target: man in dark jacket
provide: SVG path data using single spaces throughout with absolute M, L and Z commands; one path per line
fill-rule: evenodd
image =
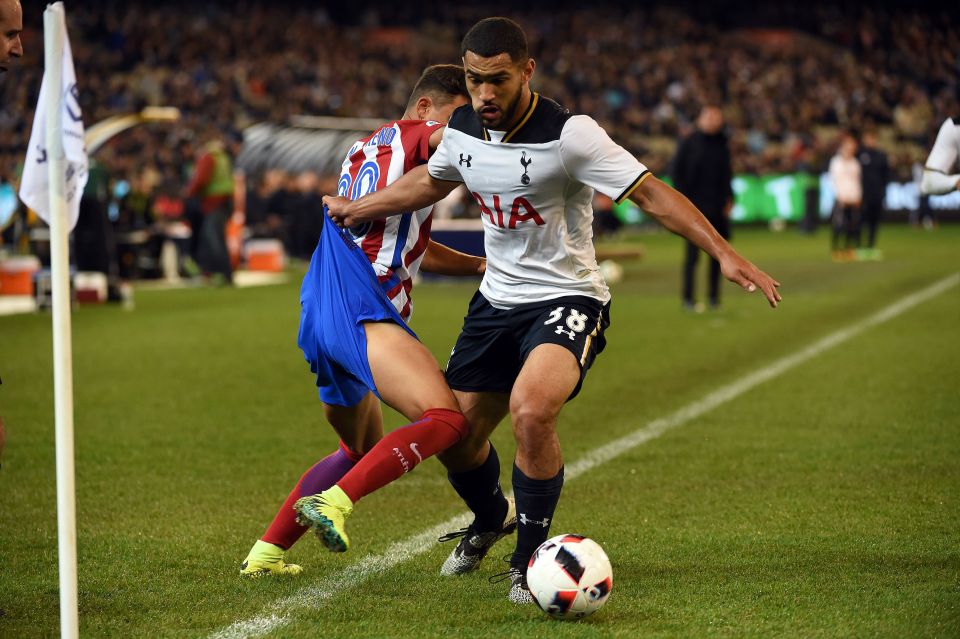
M 861 222 L 866 223 L 868 236 L 864 256 L 869 259 L 879 259 L 880 253 L 875 247 L 876 235 L 883 210 L 883 206 L 887 184 L 889 180 L 889 172 L 887 155 L 878 147 L 876 131 L 869 130 L 864 133 L 861 147 L 858 157 L 861 167 L 861 176 L 863 197 L 861 211 Z
M 689 198 L 694 205 L 699 208 L 707 219 L 725 239 L 730 239 L 730 226 L 729 215 L 733 202 L 731 158 L 726 135 L 723 131 L 724 122 L 722 112 L 717 105 L 706 104 L 697 118 L 697 130 L 680 143 L 673 164 L 673 176 L 675 188 Z M 687 241 L 683 278 L 683 305 L 688 310 L 700 311 L 703 306 L 697 304 L 694 292 L 694 274 L 700 251 L 693 243 Z M 711 308 L 718 309 L 720 302 L 720 264 L 711 258 L 708 295 Z

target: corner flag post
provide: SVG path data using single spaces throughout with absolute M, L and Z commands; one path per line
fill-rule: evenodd
M 78 638 L 78 596 L 75 491 L 71 310 L 68 233 L 70 225 L 68 218 L 65 173 L 67 166 L 63 141 L 63 112 L 62 69 L 65 29 L 65 18 L 62 2 L 47 6 L 44 15 L 45 73 L 49 75 L 49 90 L 46 95 L 46 104 L 40 106 L 46 113 L 46 141 L 49 185 L 53 339 L 54 343 L 54 372 L 59 571 L 61 632 L 62 639 Z

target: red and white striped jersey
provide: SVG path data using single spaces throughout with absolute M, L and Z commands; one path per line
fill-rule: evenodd
M 427 162 L 430 154 L 429 138 L 443 123 L 435 121 L 397 120 L 383 125 L 369 136 L 358 141 L 350 148 L 343 162 L 338 187 L 338 195 L 354 200 L 378 190 L 393 182 L 410 170 Z M 360 246 L 373 266 L 383 289 L 403 319 L 408 322 L 412 309 L 411 290 L 414 277 L 419 269 L 429 240 L 433 205 L 422 209 L 370 222 L 348 229 L 355 242 Z

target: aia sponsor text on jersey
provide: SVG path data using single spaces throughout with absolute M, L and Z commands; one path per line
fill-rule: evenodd
M 491 201 L 492 209 L 488 206 L 484 197 L 479 192 L 472 192 L 472 195 L 479 205 L 482 216 L 486 216 L 491 224 L 503 228 L 515 229 L 521 223 L 530 221 L 539 226 L 543 226 L 545 223 L 538 211 L 524 196 L 517 196 L 511 204 L 508 218 L 501 206 L 500 194 L 494 194 L 486 196 Z

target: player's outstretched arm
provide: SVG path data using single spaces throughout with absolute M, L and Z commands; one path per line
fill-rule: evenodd
M 323 202 L 328 208 L 328 215 L 340 226 L 349 227 L 368 221 L 379 219 L 420 209 L 441 200 L 458 186 L 460 182 L 437 180 L 428 173 L 427 164 L 413 169 L 383 189 L 353 201 L 339 196 L 323 196 Z
M 921 184 L 921 193 L 924 195 L 940 195 L 949 193 L 960 188 L 960 175 L 948 175 L 932 169 L 924 168 Z
M 952 174 L 960 158 L 960 128 L 953 119 L 949 118 L 943 122 L 927 160 L 925 164 L 921 184 L 921 192 L 925 195 L 934 195 L 945 194 L 960 188 L 960 174 Z
M 685 196 L 651 175 L 646 178 L 630 195 L 630 199 L 645 211 L 652 215 L 667 229 L 688 239 L 720 262 L 723 275 L 749 292 L 760 289 L 772 307 L 776 307 L 782 298 L 776 288 L 781 284 L 759 269 L 753 264 L 739 255 L 731 246 L 713 227 L 702 214 Z
M 430 240 L 421 265 L 421 270 L 439 275 L 458 276 L 472 276 L 481 275 L 485 272 L 486 264 L 486 259 L 481 257 L 462 253 L 444 245 Z

